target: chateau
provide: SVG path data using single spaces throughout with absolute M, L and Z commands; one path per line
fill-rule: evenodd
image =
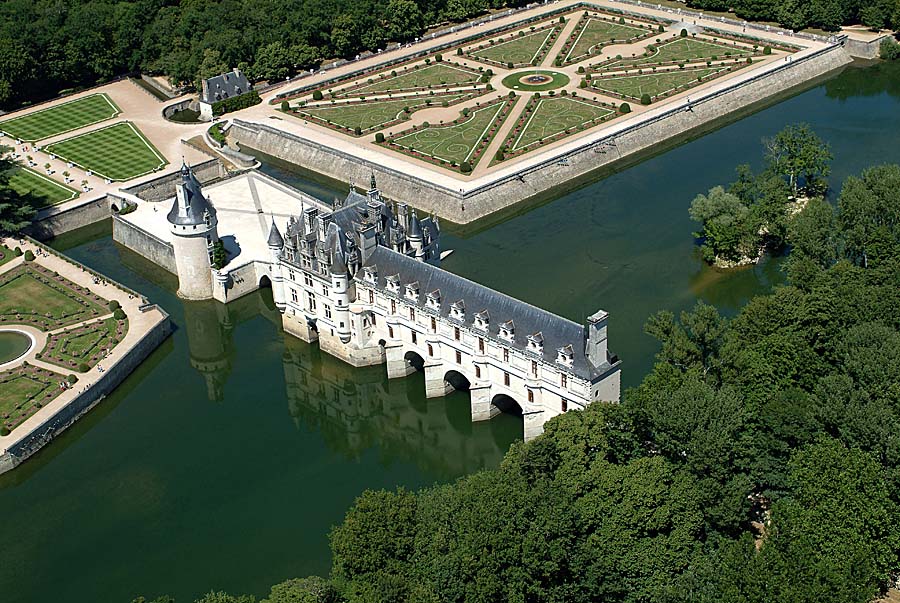
M 331 207 L 253 170 L 202 188 L 190 167 L 182 167 L 166 218 L 168 243 L 153 251 L 146 249 L 146 237 L 136 246 L 135 230 L 151 228 L 142 234 L 161 239 L 159 212 L 147 210 L 147 203 L 115 221 L 114 238 L 148 257 L 164 258 L 170 252 L 172 261 L 160 261 L 176 273 L 182 298 L 231 300 L 260 286 L 270 285 L 285 331 L 356 367 L 386 363 L 388 378 L 399 378 L 423 369 L 427 397 L 441 397 L 456 389 L 470 391 L 472 421 L 487 420 L 504 410 L 523 414 L 525 439 L 540 435 L 547 419 L 597 400 L 618 401 L 620 392 L 620 361 L 607 347 L 607 313 L 599 310 L 580 325 L 441 269 L 440 224 L 436 216 L 421 217 L 405 204 L 384 200 L 373 176 L 365 194 L 354 189 Z M 221 240 L 229 259 L 219 270 L 211 266 L 212 250 Z

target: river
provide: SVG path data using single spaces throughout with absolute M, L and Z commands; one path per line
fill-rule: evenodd
M 98 228 L 58 239 L 54 244 L 75 258 L 146 294 L 171 313 L 177 332 L 110 397 L 62 437 L 17 470 L 0 477 L 0 512 L 5 519 L 0 544 L 0 595 L 4 602 L 129 601 L 135 596 L 169 593 L 184 603 L 212 588 L 265 595 L 270 584 L 288 578 L 329 571 L 328 534 L 363 488 L 421 487 L 496 465 L 511 442 L 522 433 L 520 420 L 504 415 L 488 423 L 470 424 L 467 395 L 459 392 L 441 400 L 425 400 L 422 374 L 387 383 L 382 366 L 357 371 L 280 332 L 270 296 L 263 291 L 228 305 L 183 302 L 174 297 L 175 279 L 112 243 L 108 231 Z M 703 267 L 692 239 L 687 209 L 694 195 L 732 179 L 735 164 L 761 164 L 761 140 L 793 122 L 806 122 L 831 145 L 834 156 L 832 184 L 877 163 L 900 162 L 900 63 L 864 69 L 853 68 L 794 97 L 479 232 L 444 234 L 443 247 L 454 250 L 445 268 L 577 321 L 601 307 L 610 312 L 610 347 L 622 358 L 624 386 L 635 386 L 652 364 L 656 343 L 641 331 L 646 318 L 658 310 L 682 311 L 702 299 L 732 315 L 752 296 L 782 281 L 777 259 L 747 270 L 725 274 Z M 263 169 L 325 199 L 344 194 L 271 161 Z

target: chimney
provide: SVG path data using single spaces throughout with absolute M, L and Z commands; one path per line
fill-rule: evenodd
M 585 354 L 591 365 L 598 367 L 609 361 L 608 360 L 607 329 L 608 313 L 599 309 L 599 311 L 587 318 L 588 334 L 588 338 L 585 351 Z

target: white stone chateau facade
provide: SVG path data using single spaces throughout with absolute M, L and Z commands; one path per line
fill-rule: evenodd
M 187 166 L 183 168 L 166 222 L 173 267 L 179 279 L 179 294 L 190 299 L 213 298 L 226 302 L 269 282 L 285 331 L 356 367 L 386 363 L 388 378 L 402 377 L 423 369 L 427 397 L 441 397 L 455 389 L 470 391 L 472 421 L 487 420 L 504 410 L 523 414 L 525 439 L 541 434 L 545 421 L 569 409 L 579 409 L 596 400 L 619 401 L 620 389 L 620 361 L 607 347 L 607 312 L 599 311 L 581 325 L 441 269 L 440 224 L 435 216 L 421 218 L 406 205 L 383 199 L 373 177 L 367 193 L 352 191 L 331 207 L 260 174 L 243 174 L 231 180 L 245 179 L 256 210 L 238 194 L 217 209 Z M 273 213 L 267 216 L 260 191 L 273 188 L 293 210 L 289 216 L 280 211 L 284 226 L 279 229 Z M 220 271 L 210 267 L 210 251 L 220 237 L 229 251 L 229 261 Z M 131 228 L 140 228 L 142 218 L 149 223 L 162 217 L 141 208 L 128 216 Z M 253 230 L 230 241 L 229 220 L 235 233 L 252 221 Z M 265 241 L 252 239 L 263 225 L 267 233 Z M 158 224 L 145 232 L 163 234 Z M 205 187 L 212 195 L 226 188 Z M 134 249 L 149 257 L 147 249 Z M 164 257 L 166 249 L 153 254 Z

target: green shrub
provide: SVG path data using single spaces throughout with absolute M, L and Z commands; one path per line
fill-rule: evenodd
M 658 27 L 658 32 L 663 33 L 661 32 L 665 32 L 665 28 L 664 25 L 660 24 Z
M 73 384 L 77 382 L 78 381 L 78 377 L 74 374 L 69 374 L 66 379 L 69 384 Z
M 686 29 L 681 29 L 680 33 L 680 37 L 684 38 L 688 37 L 688 33 Z
M 83 362 L 78 365 L 77 370 L 82 373 L 84 373 L 90 370 L 90 369 L 89 365 Z
M 459 168 L 461 172 L 466 174 L 471 173 L 472 169 L 472 168 L 471 164 L 467 161 L 463 161 L 462 163 L 461 161 Z
M 618 21 L 620 25 L 624 25 L 625 23 L 625 18 L 620 16 L 618 20 Z
M 362 130 L 361 127 L 357 126 L 354 129 L 354 135 L 359 136 L 363 135 L 362 134 Z
M 507 64 L 507 68 L 509 69 L 513 69 L 514 68 L 514 64 L 512 62 L 508 62 Z
M 113 316 L 116 320 L 124 320 L 126 317 L 125 311 L 120 308 L 119 308 L 114 311 Z
M 440 54 L 436 54 L 434 58 L 435 61 L 437 62 L 441 62 L 442 60 L 442 55 Z
M 225 145 L 226 139 L 225 135 L 221 128 L 221 124 L 217 123 L 214 124 L 207 130 L 209 137 L 220 145 Z
M 32 261 L 36 258 L 34 254 L 31 250 L 27 250 L 24 255 L 25 262 L 26 261 Z
M 217 102 L 213 104 L 213 115 L 219 115 L 243 109 L 260 103 L 261 99 L 257 91 L 253 90 L 249 92 L 235 97 L 231 97 Z
M 461 47 L 459 48 L 458 48 L 456 53 L 458 57 L 463 55 L 463 51 Z
M 900 59 L 900 45 L 897 41 L 890 37 L 885 37 L 882 41 L 879 48 L 880 57 L 884 60 L 895 60 Z
M 378 143 L 383 143 L 385 139 L 385 137 L 383 133 L 379 132 L 375 134 L 375 141 Z
M 649 94 L 645 93 L 644 92 L 641 97 L 640 101 L 642 105 L 647 105 L 651 104 L 651 98 Z
M 21 256 L 23 253 L 20 247 L 16 246 L 14 249 L 14 255 L 17 257 Z
M 0 436 L 6 436 L 10 434 L 10 430 L 4 424 L 0 429 Z
M 763 49 L 763 54 L 766 55 L 771 55 L 772 51 L 771 47 L 769 46 L 765 46 Z
M 583 74 L 585 73 L 585 69 L 583 65 L 579 66 L 577 71 L 579 74 Z
M 495 155 L 495 159 L 498 161 L 502 161 L 505 159 L 505 155 L 503 149 L 501 148 L 502 149 L 498 149 Z
M 116 300 L 111 300 L 108 304 L 109 310 L 113 311 L 120 308 L 121 307 L 120 303 Z
M 313 100 L 317 101 L 321 101 L 323 99 L 323 95 L 321 91 L 319 90 L 314 90 L 312 96 Z
M 631 112 L 630 104 L 626 103 L 621 103 L 618 109 L 621 114 L 627 114 Z
M 290 110 L 290 106 L 288 101 L 286 100 L 282 100 L 284 101 L 281 101 L 280 107 L 283 112 L 287 112 Z
M 220 270 L 227 262 L 227 253 L 225 249 L 224 243 L 220 240 L 213 244 L 210 254 L 210 265 L 215 269 Z

